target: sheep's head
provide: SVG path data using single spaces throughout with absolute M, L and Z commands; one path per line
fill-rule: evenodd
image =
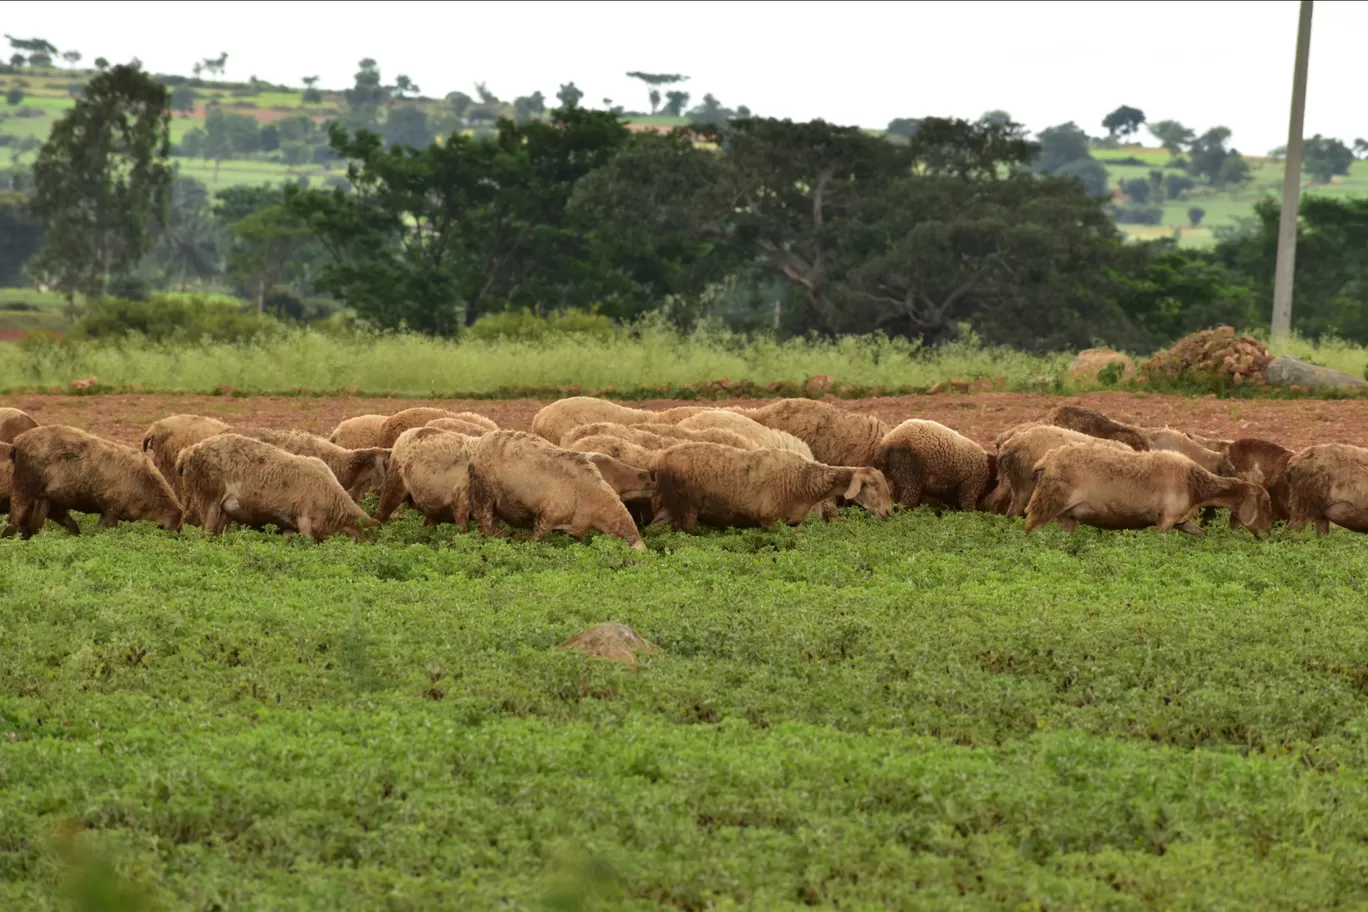
M 1149 451 L 1152 447 L 1146 435 L 1136 429 L 1124 427 L 1112 433 L 1112 438 L 1129 446 L 1136 451 Z
M 853 501 L 881 518 L 888 518 L 892 512 L 892 494 L 886 477 L 878 469 L 862 467 L 854 470 L 849 486 L 842 496 L 848 501 Z
M 632 466 L 608 454 L 593 452 L 587 454 L 604 479 L 617 494 L 622 501 L 649 499 L 655 493 L 655 481 L 652 473 Z
M 1248 528 L 1256 539 L 1269 532 L 1272 524 L 1272 511 L 1270 495 L 1264 487 L 1250 483 L 1244 483 L 1244 496 L 1237 508 L 1231 511 L 1231 529 Z
M 384 448 L 370 448 L 358 452 L 356 457 L 362 461 L 359 471 L 355 474 L 352 484 L 347 493 L 353 500 L 359 502 L 370 491 L 378 490 L 383 486 L 389 467 L 391 450 Z

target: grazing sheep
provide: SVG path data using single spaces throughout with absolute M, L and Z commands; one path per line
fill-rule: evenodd
M 7 443 L 0 443 L 0 513 L 9 513 L 13 480 L 13 447 Z
M 1041 422 L 1077 431 L 1096 438 L 1117 440 L 1137 451 L 1146 451 L 1150 449 L 1150 443 L 1141 429 L 1117 422 L 1096 411 L 1072 405 L 1062 405 L 1051 410 Z
M 752 448 L 774 449 L 792 452 L 809 461 L 816 461 L 812 450 L 806 442 L 786 431 L 767 426 L 739 413 L 723 410 L 709 410 L 681 420 L 678 425 L 681 430 L 728 430 L 750 441 Z
M 1169 427 L 1144 429 L 1151 449 L 1156 450 L 1179 452 L 1191 459 L 1208 471 L 1216 473 L 1222 455 L 1198 443 L 1186 433 Z
M 410 458 L 410 454 L 420 441 L 440 435 L 455 433 L 437 428 L 423 426 L 409 429 L 400 434 L 391 451 L 388 470 L 381 488 L 376 514 L 377 522 L 387 522 L 396 509 L 405 504 L 416 506 L 407 488 L 403 473 L 396 468 L 403 464 Z
M 1019 424 L 1011 427 L 999 434 L 994 440 L 995 451 L 1000 454 L 1004 446 L 1011 438 L 1017 434 L 1035 427 L 1055 427 L 1055 425 L 1046 424 L 1032 421 Z
M 157 420 L 149 426 L 142 441 L 142 450 L 150 456 L 154 465 L 168 481 L 180 499 L 184 502 L 184 494 L 174 467 L 180 452 L 191 445 L 231 429 L 227 423 L 205 416 L 181 414 Z
M 622 438 L 606 434 L 599 434 L 578 438 L 564 448 L 576 452 L 605 454 L 639 469 L 649 469 L 651 461 L 657 449 L 645 447 Z
M 649 449 L 620 438 L 607 435 L 595 435 L 581 438 L 564 448 L 576 452 L 585 453 L 593 460 L 608 483 L 616 490 L 638 527 L 649 524 L 651 517 L 651 496 L 654 490 L 654 482 L 648 470 L 656 449 Z M 649 493 L 635 497 L 630 489 L 631 478 L 626 476 L 614 477 L 612 470 L 601 461 L 599 457 L 611 457 L 612 461 L 643 472 L 649 482 Z M 678 441 L 668 441 L 672 444 Z
M 1191 431 L 1186 431 L 1187 436 L 1199 445 L 1215 452 L 1222 453 L 1228 448 L 1233 441 L 1232 440 L 1201 434 Z
M 671 424 L 705 409 L 701 407 L 689 406 L 676 407 L 659 412 L 624 407 L 613 402 L 593 397 L 579 396 L 559 400 L 540 409 L 532 422 L 532 432 L 558 446 L 566 433 L 578 426 L 606 422 L 628 425 L 650 422 Z
M 628 541 L 635 550 L 646 550 L 638 530 L 620 497 L 604 478 L 589 456 L 560 448 L 537 435 L 503 430 L 480 437 L 469 466 L 471 511 L 482 532 L 489 537 L 497 534 L 496 517 L 512 526 L 532 529 L 532 540 L 541 540 L 549 531 L 562 530 L 581 540 L 593 528 Z
M 408 499 L 425 517 L 425 525 L 453 522 L 462 533 L 468 529 L 470 510 L 467 467 L 479 438 L 447 431 L 430 434 L 416 433 L 430 428 L 411 429 L 400 437 L 404 445 L 395 447 L 402 459 L 391 464 L 390 476 L 401 478 L 402 488 Z M 387 498 L 377 512 L 377 518 L 387 519 L 397 505 L 393 488 L 386 485 Z
M 55 425 L 34 428 L 14 438 L 10 455 L 13 470 L 10 521 L 0 537 L 8 537 L 18 532 L 26 539 L 39 531 L 49 516 L 75 535 L 80 531 L 68 511 L 99 513 L 101 527 L 115 527 L 120 520 L 144 520 L 154 522 L 171 532 L 182 529 L 183 508 L 166 480 L 143 453 L 132 447 L 105 440 L 75 428 Z
M 378 446 L 392 448 L 400 435 L 407 430 L 425 425 L 430 421 L 442 418 L 459 419 L 460 415 L 445 409 L 430 407 L 417 407 L 402 410 L 390 416 L 382 426 Z
M 1313 522 L 1318 535 L 1329 534 L 1331 522 L 1354 532 L 1368 533 L 1368 449 L 1345 444 L 1322 444 L 1309 447 L 1291 456 L 1286 463 L 1286 482 L 1288 487 L 1290 516 L 1288 529 L 1298 531 Z
M 650 450 L 663 449 L 682 441 L 701 441 L 721 443 L 747 449 L 756 448 L 755 444 L 738 434 L 717 428 L 691 429 L 679 425 L 648 422 L 636 425 L 624 425 L 613 422 L 598 422 L 570 429 L 562 438 L 560 445 L 565 448 L 571 448 L 574 443 L 586 437 L 612 436 Z
M 5 407 L 0 409 L 0 443 L 11 443 L 15 437 L 28 430 L 38 427 L 39 423 L 26 413 L 18 409 Z
M 713 443 L 687 442 L 659 452 L 651 464 L 657 487 L 653 504 L 654 524 L 669 522 L 685 532 L 694 533 L 698 521 L 717 527 L 756 526 L 769 530 L 781 521 L 795 526 L 820 509 L 822 503 L 838 495 L 854 501 L 882 518 L 891 515 L 891 493 L 882 473 L 870 467 L 830 466 L 805 459 L 789 450 L 741 450 Z
M 383 415 L 369 414 L 343 420 L 333 430 L 328 437 L 329 442 L 347 449 L 363 449 L 379 446 L 383 427 L 389 416 Z
M 312 456 L 323 460 L 352 499 L 358 502 L 367 494 L 380 488 L 386 476 L 390 450 L 376 447 L 357 449 L 343 448 L 317 435 L 300 431 L 285 431 L 266 428 L 243 428 L 233 427 L 230 432 L 262 441 L 294 455 Z
M 1127 452 L 1090 442 L 1070 444 L 1050 450 L 1035 467 L 1036 486 L 1027 508 L 1027 534 L 1055 519 L 1065 531 L 1072 531 L 1078 522 L 1104 529 L 1132 529 L 1153 526 L 1162 533 L 1174 528 L 1197 537 L 1206 533 L 1192 521 L 1203 506 L 1224 507 L 1230 511 L 1232 528 L 1245 527 L 1257 538 L 1271 528 L 1271 507 L 1268 493 L 1258 485 L 1214 475 L 1181 454 L 1167 451 Z
M 609 454 L 598 452 L 589 452 L 585 454 L 599 471 L 604 480 L 615 492 L 624 504 L 634 501 L 649 501 L 655 493 L 655 483 L 653 477 L 648 469 L 639 468 Z
M 826 465 L 841 466 L 873 466 L 881 441 L 892 428 L 880 419 L 816 400 L 800 399 L 784 399 L 758 409 L 739 412 L 760 423 L 795 436 L 808 445 L 815 460 Z
M 1274 442 L 1255 438 L 1241 438 L 1230 442 L 1222 454 L 1215 471 L 1219 475 L 1236 478 L 1263 486 L 1269 492 L 1275 518 L 1286 522 L 1290 517 L 1290 496 L 1286 473 L 1288 462 L 1294 452 Z
M 478 425 L 490 432 L 500 430 L 499 425 L 491 419 L 478 413 L 467 411 L 463 411 L 455 413 L 455 418 L 473 424 Z
M 974 441 L 935 421 L 909 418 L 885 434 L 874 459 L 889 483 L 893 501 L 907 507 L 915 507 L 924 503 L 949 504 L 965 511 L 974 510 L 996 483 L 997 460 Z
M 423 426 L 454 432 L 469 437 L 479 437 L 498 428 L 489 428 L 482 424 L 478 424 L 461 418 L 440 418 L 428 422 Z
M 1024 514 L 1035 488 L 1035 467 L 1048 452 L 1061 446 L 1086 443 L 1127 452 L 1133 452 L 1128 446 L 1118 441 L 1095 438 L 1077 431 L 1051 425 L 1029 425 L 1020 427 L 1000 444 L 997 457 L 998 486 L 988 500 L 994 507 L 1007 499 L 1005 515 L 1014 517 Z
M 221 534 L 230 520 L 246 526 L 259 528 L 269 524 L 321 541 L 339 531 L 360 541 L 363 522 L 371 520 L 344 490 L 325 462 L 315 457 L 294 455 L 264 442 L 231 432 L 211 437 L 185 449 L 177 460 L 177 473 L 181 476 L 190 507 L 202 521 L 202 527 L 211 534 Z

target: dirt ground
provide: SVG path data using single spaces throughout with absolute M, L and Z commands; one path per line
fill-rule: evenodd
M 939 421 L 990 447 L 996 435 L 1009 426 L 1035 418 L 1058 404 L 1073 403 L 1096 409 L 1124 422 L 1149 426 L 1167 425 L 1220 437 L 1259 436 L 1296 448 L 1316 443 L 1339 442 L 1368 446 L 1368 400 L 1225 400 L 1117 392 L 1100 392 L 1067 397 L 1012 393 L 983 392 L 838 401 L 839 406 L 878 415 L 892 424 L 915 416 Z M 551 400 L 528 399 L 495 401 L 348 398 L 168 396 L 140 395 L 0 397 L 0 405 L 21 408 L 43 424 L 69 424 L 109 438 L 138 443 L 150 422 L 175 413 L 206 414 L 234 424 L 298 429 L 327 434 L 341 419 L 369 413 L 389 414 L 411 406 L 436 406 L 482 413 L 508 428 L 527 430 L 536 411 Z M 659 409 L 687 403 L 661 400 L 625 404 L 640 408 Z M 735 399 L 714 404 L 760 406 L 773 400 Z

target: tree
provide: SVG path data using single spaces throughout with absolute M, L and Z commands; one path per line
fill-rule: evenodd
M 420 107 L 406 105 L 390 109 L 383 130 L 385 141 L 391 145 L 405 145 L 417 148 L 428 145 L 432 140 L 432 134 L 429 128 L 427 115 Z
M 569 110 L 576 109 L 584 93 L 576 87 L 572 80 L 570 83 L 561 85 L 556 97 L 560 102 L 561 109 Z
M 407 94 L 412 94 L 416 95 L 420 93 L 419 87 L 406 75 L 400 74 L 396 79 L 394 88 L 395 94 L 402 98 Z
M 6 94 L 6 102 L 11 107 L 19 105 L 24 100 L 24 91 L 16 86 L 8 90 Z
M 1137 132 L 1145 122 L 1145 115 L 1140 109 L 1122 105 L 1103 118 L 1102 125 L 1113 139 L 1119 136 L 1128 136 Z
M 1353 146 L 1353 151 L 1356 157 L 1362 158 L 1368 155 L 1368 140 L 1361 138 L 1355 138 Z
M 980 118 L 980 121 L 985 123 L 1002 126 L 1014 122 L 1010 114 L 1004 110 L 998 109 L 986 111 Z
M 913 118 L 895 118 L 889 122 L 886 132 L 891 135 L 909 139 L 915 136 L 921 125 L 921 119 Z
M 303 104 L 314 104 L 321 103 L 323 99 L 321 91 L 317 89 L 316 85 L 320 77 L 316 75 L 301 78 L 305 88 L 301 99 Z
M 188 85 L 178 85 L 172 90 L 171 103 L 172 110 L 182 112 L 188 116 L 193 110 L 199 97 L 197 92 Z
M 480 103 L 486 105 L 498 105 L 502 103 L 498 97 L 493 92 L 489 90 L 485 82 L 476 82 L 475 87 Z
M 1187 215 L 1189 219 L 1191 227 L 1195 228 L 1199 227 L 1206 213 L 1204 208 L 1197 206 L 1192 206 L 1187 211 Z
M 105 57 L 101 56 L 94 59 L 94 65 L 98 71 L 102 72 L 107 69 L 111 65 Z
M 1318 184 L 1330 184 L 1335 175 L 1347 175 L 1355 157 L 1354 152 L 1340 140 L 1326 137 L 1317 134 L 1304 142 L 1303 169 Z
M 687 92 L 677 91 L 670 91 L 666 93 L 666 102 L 661 113 L 671 117 L 682 117 L 691 95 Z
M 222 273 L 222 228 L 214 217 L 209 204 L 209 194 L 204 184 L 191 178 L 178 177 L 173 180 L 165 225 L 158 233 L 158 240 L 150 255 L 153 266 L 162 272 L 163 279 L 168 285 L 178 283 L 184 291 L 191 279 L 208 279 Z
M 0 288 L 22 284 L 24 264 L 42 247 L 43 236 L 40 224 L 27 209 L 22 196 L 16 193 L 0 193 Z
M 1119 186 L 1123 194 L 1132 202 L 1139 205 L 1143 205 L 1149 202 L 1152 186 L 1151 182 L 1147 179 L 1140 179 L 1124 179 L 1119 182 Z
M 241 185 L 227 188 L 215 192 L 212 210 L 214 217 L 224 228 L 228 228 L 252 214 L 284 203 L 284 193 L 280 185 L 263 184 L 258 186 Z
M 1214 186 L 1237 184 L 1248 178 L 1249 171 L 1248 166 L 1236 150 L 1225 148 L 1232 131 L 1224 127 L 1213 127 L 1189 144 L 1186 169 L 1189 174 L 1206 180 Z
M 22 54 L 16 53 L 11 56 L 10 61 L 11 66 L 17 69 L 24 67 L 28 59 Z
M 1161 143 L 1161 147 L 1168 151 L 1175 159 L 1195 139 L 1196 133 L 1175 120 L 1165 120 L 1149 124 L 1148 131 Z
M 169 164 L 170 99 L 167 89 L 133 66 L 119 65 L 90 79 L 85 94 L 54 126 L 34 165 L 35 191 L 29 207 L 43 225 L 44 245 L 35 267 L 66 294 L 71 305 L 77 292 L 100 294 L 111 277 L 125 276 L 151 247 L 155 239 L 149 229 L 166 211 L 172 174 Z
M 223 111 L 219 106 L 213 105 L 207 113 L 205 120 L 206 135 L 204 157 L 215 161 L 214 182 L 218 180 L 219 168 L 223 160 L 245 156 L 260 150 L 260 126 L 254 118 Z
M 312 76 L 301 77 L 301 81 L 307 88 L 311 88 L 315 87 L 320 77 L 316 75 Z
M 260 127 L 259 134 L 259 149 L 263 152 L 272 152 L 278 150 L 280 143 L 280 134 L 278 126 L 273 124 L 267 124 Z
M 82 55 L 79 51 L 69 50 L 61 54 L 62 59 L 68 63 L 68 65 L 74 68 L 77 63 L 82 59 Z
M 222 76 L 226 68 L 226 64 L 228 57 L 227 52 L 221 52 L 218 58 L 206 58 L 200 63 L 204 69 L 217 76 Z
M 1043 174 L 1054 174 L 1061 168 L 1077 160 L 1090 158 L 1088 138 L 1085 132 L 1071 121 L 1067 123 L 1043 129 L 1039 135 L 1040 155 L 1035 164 L 1036 170 Z
M 286 206 L 278 205 L 256 211 L 233 224 L 234 243 L 228 258 L 229 271 L 236 281 L 254 295 L 259 313 L 264 313 L 266 296 L 281 281 L 300 250 L 312 242 L 312 235 L 306 223 Z
M 30 66 L 36 69 L 45 69 L 50 67 L 54 64 L 52 58 L 49 54 L 41 52 L 37 52 L 29 55 L 28 61 Z
M 50 56 L 58 54 L 58 48 L 43 38 L 19 39 L 6 33 L 5 37 L 13 50 L 34 53 Z
M 529 96 L 515 98 L 513 104 L 515 122 L 524 123 L 545 112 L 545 100 L 543 94 L 538 91 Z
M 652 88 L 648 94 L 648 98 L 650 105 L 650 113 L 653 117 L 658 110 L 661 100 L 661 94 L 658 89 Z
M 354 77 L 354 86 L 343 93 L 349 106 L 347 122 L 354 127 L 372 127 L 379 121 L 379 107 L 389 99 L 389 91 L 382 84 L 381 75 L 375 59 L 365 58 L 358 62 L 358 70 Z
M 648 73 L 637 71 L 633 71 L 626 74 L 630 78 L 638 79 L 650 86 L 648 94 L 652 116 L 657 112 L 661 97 L 658 87 L 664 85 L 671 85 L 686 81 L 690 77 L 680 74 L 666 74 Z
M 1109 176 L 1105 165 L 1090 157 L 1077 159 L 1062 166 L 1054 172 L 1055 176 L 1076 179 L 1081 183 L 1089 196 L 1096 198 L 1107 198 L 1109 194 L 1108 182 Z M 1143 193 L 1148 199 L 1148 181 L 1135 181 L 1137 192 Z M 1138 204 L 1146 201 L 1137 199 Z
M 700 105 L 688 112 L 689 122 L 695 124 L 703 124 L 722 125 L 735 116 L 735 112 L 723 106 L 710 92 L 704 96 Z
M 1184 193 L 1195 188 L 1195 182 L 1184 175 L 1172 173 L 1164 175 L 1164 194 L 1167 199 L 1174 200 L 1181 199 Z
M 473 98 L 458 90 L 447 95 L 445 99 L 455 117 L 459 119 L 464 119 L 474 102 Z

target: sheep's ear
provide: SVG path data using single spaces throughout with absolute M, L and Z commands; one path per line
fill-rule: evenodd
M 858 495 L 865 481 L 863 474 L 859 472 L 853 472 L 850 484 L 845 492 L 843 496 L 846 500 L 854 500 Z

